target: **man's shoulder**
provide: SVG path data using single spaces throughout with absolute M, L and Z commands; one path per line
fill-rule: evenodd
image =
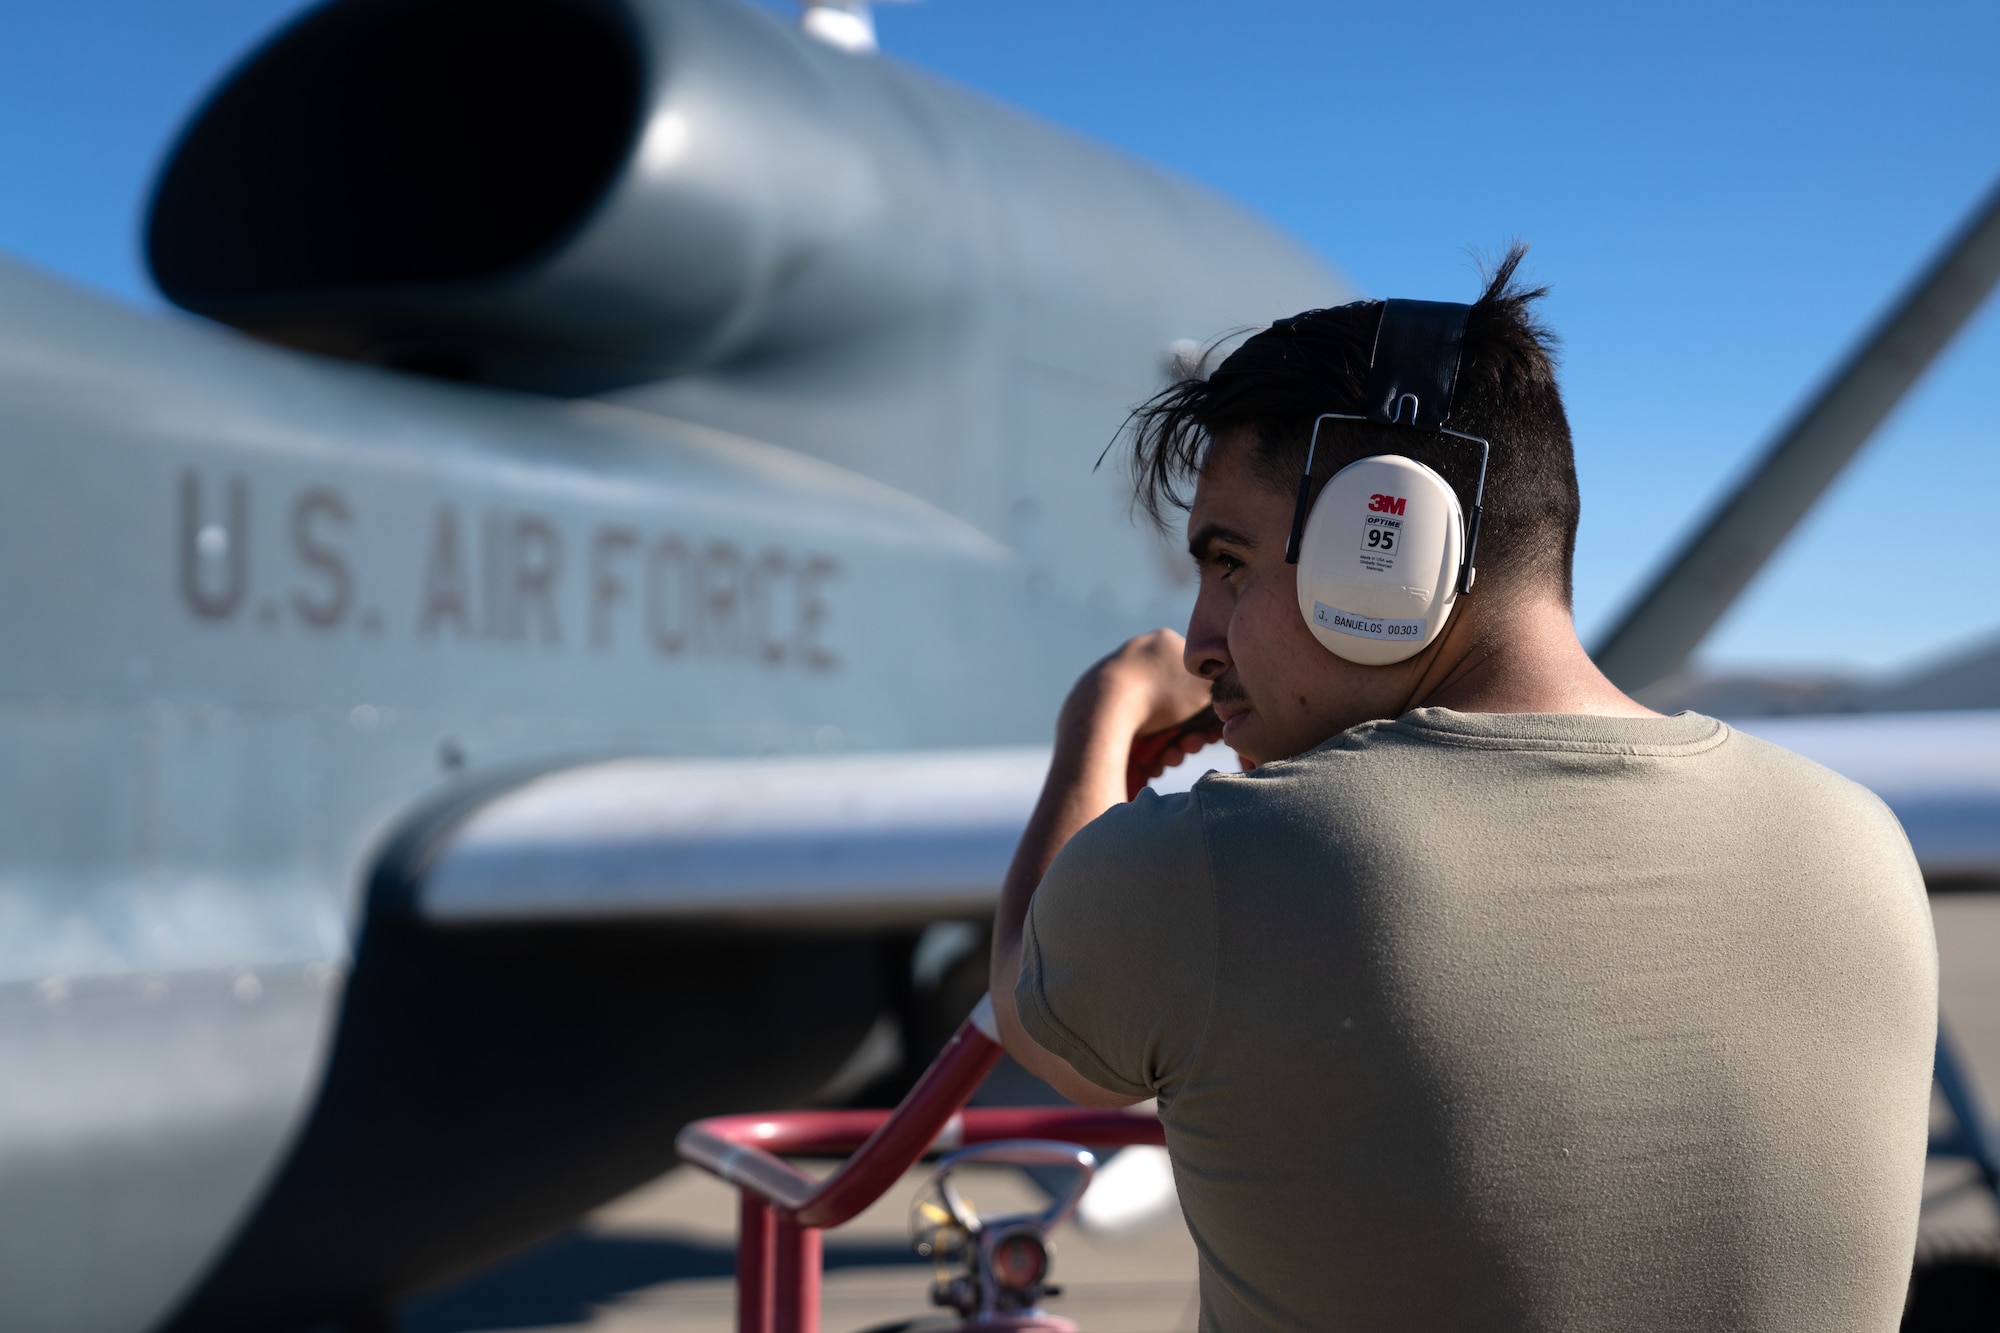
M 1199 850 L 1203 840 L 1204 790 L 1214 775 L 1209 775 L 1187 792 L 1164 794 L 1143 788 L 1133 800 L 1111 807 L 1077 832 L 1058 855 L 1057 861 L 1130 864 L 1161 859 L 1179 860 Z
M 1033 925 L 1046 939 L 1150 941 L 1144 952 L 1173 951 L 1165 937 L 1189 931 L 1199 936 L 1212 928 L 1214 875 L 1202 813 L 1201 793 L 1162 795 L 1143 790 L 1135 800 L 1111 808 L 1076 833 L 1053 859 L 1029 907 Z
M 1697 804 L 1711 804 L 1719 795 L 1741 802 L 1743 812 L 1793 812 L 1803 818 L 1854 818 L 1869 829 L 1894 819 L 1870 790 L 1813 761 L 1703 715 L 1686 712 L 1667 717 L 1608 717 L 1573 714 L 1470 714 L 1432 708 L 1351 728 L 1307 752 L 1240 775 L 1211 774 L 1195 787 L 1207 823 L 1312 820 L 1322 825 L 1397 823 L 1400 810 L 1423 809 L 1438 817 L 1457 809 L 1470 819 L 1542 793 L 1593 791 L 1592 808 L 1602 814 L 1608 793 L 1623 784 L 1634 801 L 1675 803 L 1683 796 Z
M 1572 803 L 1600 818 L 1619 806 L 1618 788 L 1655 818 L 1671 818 L 1683 803 L 1712 817 L 1730 808 L 1746 819 L 1769 817 L 1849 828 L 1857 837 L 1901 836 L 1893 817 L 1875 793 L 1818 763 L 1701 714 L 1683 713 L 1667 717 L 1610 717 L 1558 714 L 1470 714 L 1423 708 L 1395 719 L 1366 723 L 1338 734 L 1311 750 L 1243 773 L 1210 772 L 1186 793 L 1162 797 L 1146 791 L 1134 803 L 1114 808 L 1079 835 L 1088 850 L 1106 856 L 1184 855 L 1219 837 L 1236 847 L 1240 833 L 1280 835 L 1288 826 L 1314 840 L 1393 837 L 1411 821 L 1478 820 L 1545 798 L 1551 811 Z
M 1720 759 L 1718 780 L 1728 782 L 1752 809 L 1787 813 L 1818 828 L 1822 838 L 1831 841 L 1868 841 L 1878 843 L 1901 859 L 1909 857 L 1907 841 L 1899 821 L 1883 800 L 1871 789 L 1824 765 L 1770 741 L 1738 729 L 1731 729 L 1729 746 Z

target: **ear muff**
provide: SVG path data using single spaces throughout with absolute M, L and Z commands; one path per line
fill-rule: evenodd
M 1323 412 L 1314 420 L 1284 558 L 1296 566 L 1300 613 L 1319 642 L 1343 659 L 1364 665 L 1388 665 L 1409 659 L 1439 637 L 1459 596 L 1472 591 L 1491 442 L 1448 425 L 1470 306 L 1394 299 L 1382 302 L 1363 413 Z M 1401 455 L 1377 455 L 1358 460 L 1335 474 L 1313 500 L 1312 471 L 1322 426 L 1329 420 L 1354 421 L 1429 433 L 1481 447 L 1469 524 L 1454 490 L 1436 471 Z
M 1466 531 L 1460 503 L 1452 487 L 1433 469 L 1400 455 L 1379 455 L 1358 460 L 1334 475 L 1318 495 L 1299 541 L 1297 591 L 1300 612 L 1319 643 L 1343 659 L 1363 665 L 1387 665 L 1407 660 L 1437 639 L 1457 603 Z

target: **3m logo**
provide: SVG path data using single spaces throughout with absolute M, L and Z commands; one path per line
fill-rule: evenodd
M 1369 508 L 1371 512 L 1403 515 L 1405 511 L 1406 498 L 1373 493 L 1370 498 Z

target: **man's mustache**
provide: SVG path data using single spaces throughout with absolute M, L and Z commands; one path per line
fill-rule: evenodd
M 1231 668 L 1215 679 L 1211 686 L 1211 705 L 1226 703 L 1248 703 L 1248 697 L 1236 672 Z

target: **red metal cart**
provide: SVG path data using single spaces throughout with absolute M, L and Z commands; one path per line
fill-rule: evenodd
M 734 1185 L 741 1191 L 736 1291 L 739 1333 L 818 1333 L 823 1231 L 847 1222 L 867 1208 L 926 1154 L 985 1144 L 1009 1144 L 1025 1153 L 1164 1143 L 1161 1125 L 1152 1114 L 1059 1107 L 962 1109 L 1002 1054 L 988 1003 L 983 1001 L 896 1110 L 803 1111 L 718 1117 L 686 1126 L 676 1141 L 681 1157 Z M 1064 1329 L 1070 1326 L 1030 1307 L 1017 1311 L 995 1310 L 991 1303 L 965 1318 L 966 1327 L 988 1330 Z M 851 1153 L 836 1171 L 820 1181 L 782 1159 L 786 1156 L 834 1156 Z M 1058 1207 L 1042 1220 L 1052 1223 L 1068 1210 Z

